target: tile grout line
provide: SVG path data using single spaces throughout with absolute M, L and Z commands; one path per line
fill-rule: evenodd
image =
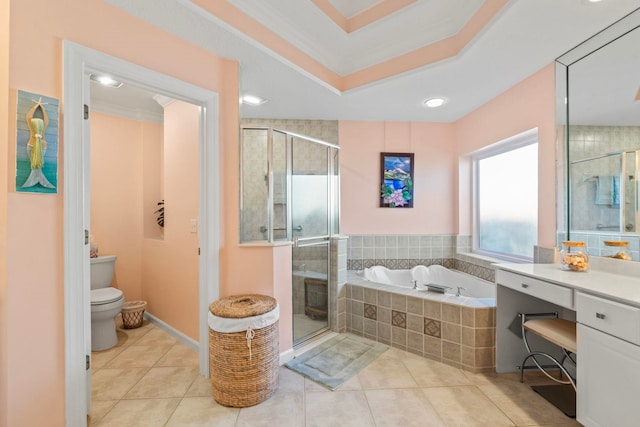
M 132 399 L 124 399 L 127 393 L 129 393 L 143 378 L 147 375 L 151 368 L 146 367 L 147 370 L 138 381 L 134 384 L 118 399 L 117 398 L 115 402 L 107 412 L 98 420 L 97 420 L 95 425 L 99 426 L 108 414 L 112 412 L 115 407 L 123 400 L 134 400 Z M 107 362 L 105 364 L 102 368 L 97 369 L 96 372 L 101 369 L 110 369 L 106 366 L 110 363 L 129 347 L 134 346 L 135 342 L 128 345 L 123 345 L 123 350 Z M 137 339 L 136 342 L 149 333 L 155 326 L 151 325 L 148 330 Z M 117 328 L 122 330 L 126 334 L 123 329 L 121 325 Z M 91 374 L 93 377 L 94 373 L 92 370 Z M 93 397 L 91 396 L 92 404 L 93 402 Z M 110 368 L 113 369 L 120 369 L 118 368 Z
M 197 381 L 199 373 L 198 373 L 189 386 L 188 386 L 180 399 L 180 400 L 174 409 L 168 417 L 164 425 L 165 426 L 167 425 L 180 406 L 184 400 L 188 392 L 193 385 Z M 157 364 L 162 358 L 162 357 L 155 363 Z M 176 344 L 170 347 L 173 348 Z M 167 352 L 167 354 L 170 350 L 170 348 Z
M 475 385 L 479 392 L 489 400 L 498 410 L 501 413 L 514 425 L 512 426 L 518 426 L 518 425 L 501 407 L 497 405 L 495 401 L 480 388 L 479 386 Z
M 417 379 L 407 365 L 404 359 L 400 360 L 409 373 L 411 377 L 416 384 L 418 389 L 422 394 L 439 419 L 445 424 L 445 420 L 438 410 L 436 405 L 431 401 L 425 392 L 425 388 L 446 387 L 443 385 L 431 387 L 421 387 Z
M 306 381 L 306 377 L 303 376 L 302 383 L 302 395 L 303 425 L 306 426 L 307 424 L 307 396 Z

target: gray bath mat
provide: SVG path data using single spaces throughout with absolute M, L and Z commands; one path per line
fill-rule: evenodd
M 341 334 L 306 352 L 285 364 L 289 368 L 325 386 L 330 389 L 334 390 L 356 374 L 389 348 L 388 346 L 350 334 Z

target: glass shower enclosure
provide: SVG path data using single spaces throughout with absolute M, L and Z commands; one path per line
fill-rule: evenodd
M 282 242 L 292 242 L 292 265 L 293 331 L 294 347 L 330 329 L 329 319 L 330 299 L 332 270 L 331 237 L 339 232 L 339 199 L 338 146 L 318 139 L 282 130 L 257 126 L 241 126 L 241 243 L 258 243 L 275 244 Z

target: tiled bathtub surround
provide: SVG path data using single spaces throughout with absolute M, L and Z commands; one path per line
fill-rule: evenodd
M 495 275 L 494 269 L 490 265 L 492 260 L 483 260 L 476 256 L 465 255 L 471 251 L 471 236 L 464 236 L 452 235 L 350 235 L 348 242 L 348 257 L 347 264 L 349 270 L 361 270 L 377 265 L 381 265 L 391 269 L 410 269 L 418 265 L 432 265 L 436 264 L 467 273 L 488 281 L 494 281 Z
M 454 257 L 456 245 L 456 235 L 350 235 L 349 244 L 349 258 L 354 264 L 362 260 L 362 266 L 354 265 L 352 269 L 356 270 L 369 267 L 367 264 L 375 260 L 398 260 L 396 261 L 415 259 L 450 259 Z
M 495 364 L 495 306 L 487 307 L 480 301 L 470 298 L 431 294 L 406 288 L 398 288 L 365 281 L 350 272 L 346 291 L 347 305 L 347 331 L 404 350 L 472 372 L 493 372 Z M 463 305 L 453 304 L 460 301 Z
M 331 283 L 329 305 L 330 327 L 332 331 L 341 333 L 346 331 L 347 307 L 346 289 L 347 275 L 347 260 L 348 238 L 345 236 L 335 236 L 331 238 L 331 265 L 335 267 L 330 270 Z

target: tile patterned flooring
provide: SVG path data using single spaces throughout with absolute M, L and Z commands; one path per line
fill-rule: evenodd
M 90 426 L 217 426 L 293 426 L 403 426 L 539 426 L 558 427 L 581 426 L 576 421 L 567 417 L 524 384 L 520 383 L 516 374 L 473 374 L 396 349 L 391 348 L 336 391 L 332 392 L 284 367 L 280 367 L 279 388 L 275 395 L 259 405 L 242 409 L 222 407 L 211 398 L 210 380 L 199 376 L 197 353 L 146 320 L 141 328 L 130 330 L 118 329 L 119 344 L 112 349 L 93 353 L 92 382 L 92 411 L 89 421 Z M 540 375 L 527 372 L 527 384 L 544 383 Z

